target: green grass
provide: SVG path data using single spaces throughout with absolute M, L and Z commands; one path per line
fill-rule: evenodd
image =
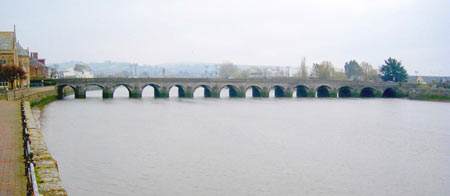
M 44 98 L 37 102 L 33 102 L 29 105 L 32 107 L 39 106 L 37 107 L 45 105 L 55 100 L 57 100 L 57 95 L 51 95 L 49 96 L 48 96 Z
M 450 97 L 446 96 L 438 95 L 421 95 L 416 97 L 413 99 L 426 100 L 443 100 L 450 101 Z
M 66 96 L 74 94 L 74 90 L 68 90 L 70 91 L 65 91 L 63 92 L 64 96 Z

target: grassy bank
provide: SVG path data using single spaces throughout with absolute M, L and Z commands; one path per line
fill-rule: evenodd
M 39 101 L 30 103 L 30 106 L 33 107 L 37 106 L 39 107 L 47 104 L 55 100 L 57 100 L 57 95 L 51 95 L 49 96 L 48 96 L 44 98 Z
M 58 99 L 57 95 L 51 95 L 46 97 L 45 97 L 39 101 L 35 102 L 31 102 L 30 105 L 32 107 L 36 107 L 34 106 L 40 107 L 45 106 L 47 104 L 51 103 L 51 102 L 56 100 Z M 74 91 L 72 90 L 70 91 L 68 91 L 64 92 L 64 96 L 68 96 L 69 95 L 74 94 Z
M 421 95 L 414 97 L 413 97 L 409 99 L 418 100 L 422 100 L 439 101 L 443 101 L 450 102 L 450 97 L 446 96 L 438 95 L 428 95 L 424 94 L 426 95 Z

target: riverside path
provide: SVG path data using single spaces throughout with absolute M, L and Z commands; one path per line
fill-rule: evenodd
M 15 196 L 26 195 L 26 187 L 27 179 L 25 175 L 25 166 L 23 156 L 23 142 L 21 130 L 20 111 L 20 107 L 19 102 L 13 101 L 0 101 L 0 196 Z

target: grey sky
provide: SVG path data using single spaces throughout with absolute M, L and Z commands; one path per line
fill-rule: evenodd
M 291 1 L 281 0 L 268 1 L 258 0 L 229 0 L 225 1 L 209 0 L 173 1 L 175 0 L 139 1 L 90 0 L 36 1 L 15 0 L 3 2 L 0 14 L 0 31 L 11 30 L 16 23 L 18 37 L 22 45 L 36 51 L 50 62 L 58 62 L 72 60 L 79 60 L 88 62 L 109 60 L 135 62 L 141 64 L 154 64 L 189 61 L 219 63 L 229 60 L 235 64 L 297 66 L 302 56 L 306 57 L 307 65 L 329 59 L 337 68 L 342 68 L 345 61 L 353 59 L 370 62 L 374 67 L 380 66 L 385 58 L 392 57 L 400 59 L 412 76 L 417 69 L 420 75 L 450 75 L 450 11 L 450 0 L 295 0 Z

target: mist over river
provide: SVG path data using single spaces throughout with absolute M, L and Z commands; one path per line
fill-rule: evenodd
M 336 196 L 361 195 L 393 195 L 397 196 L 450 195 L 450 103 L 375 98 L 371 99 L 301 98 L 284 99 L 266 98 L 235 98 L 155 99 L 144 95 L 143 99 L 128 99 L 126 89 L 119 89 L 112 99 L 101 99 L 101 91 L 87 91 L 87 99 L 75 99 L 68 97 L 45 106 L 40 113 L 41 128 L 50 152 L 57 161 L 63 183 L 70 196 L 129 195 L 133 196 L 150 195 L 172 196 L 177 195 L 332 195 Z

